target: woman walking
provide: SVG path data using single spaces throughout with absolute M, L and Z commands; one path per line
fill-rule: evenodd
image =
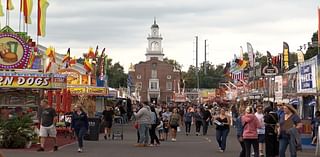
M 171 133 L 172 141 L 175 142 L 176 140 L 177 129 L 180 125 L 181 127 L 181 117 L 179 113 L 178 114 L 178 109 L 176 108 L 174 108 L 171 117 L 170 115 L 169 125 L 170 123 Z
M 200 134 L 200 130 L 203 123 L 203 113 L 202 113 L 200 108 L 199 107 L 196 109 L 196 113 L 194 115 L 195 122 L 196 128 L 196 136 L 199 136 Z
M 251 146 L 253 146 L 254 152 L 254 157 L 259 157 L 259 153 L 258 136 L 257 129 L 262 127 L 261 126 L 260 123 L 256 116 L 254 115 L 254 111 L 252 107 L 248 106 L 245 111 L 246 113 L 245 115 L 241 117 L 243 128 L 243 138 L 245 146 L 246 153 L 246 157 L 250 157 L 251 155 Z
M 273 111 L 272 107 L 267 107 L 264 112 L 265 112 L 264 123 L 265 121 L 265 147 L 266 157 L 275 157 L 279 155 L 279 144 L 277 132 L 277 128 L 278 118 L 277 113 Z
M 230 127 L 231 119 L 227 114 L 226 116 L 226 112 L 224 108 L 221 108 L 220 111 L 219 115 L 214 118 L 214 119 L 216 126 L 216 139 L 218 143 L 220 152 L 224 152 L 226 148 L 226 142 Z
M 191 127 L 193 120 L 193 116 L 192 107 L 188 107 L 185 113 L 184 114 L 184 120 L 185 124 L 186 136 L 187 136 L 189 135 L 191 131 Z
M 289 145 L 290 155 L 292 157 L 297 157 L 297 149 L 301 149 L 301 145 L 300 141 L 301 141 L 299 132 L 298 131 L 302 126 L 301 120 L 299 116 L 298 117 L 297 112 L 294 107 L 286 103 L 283 107 L 284 115 L 280 117 L 279 123 L 280 125 L 280 130 L 279 141 L 280 149 L 279 153 L 280 157 L 285 157 L 286 150 L 288 145 Z
M 150 146 L 155 146 L 160 145 L 159 139 L 158 138 L 156 134 L 156 130 L 158 121 L 160 122 L 158 117 L 157 116 L 155 109 L 155 107 L 153 106 L 150 107 L 151 113 L 151 127 L 149 131 L 151 139 L 151 143 Z M 156 141 L 156 145 L 154 145 L 154 141 Z
M 78 142 L 78 151 L 79 153 L 83 151 L 83 138 L 86 133 L 87 133 L 88 129 L 88 119 L 87 115 L 83 110 L 82 108 L 79 104 L 75 106 L 75 110 L 72 115 L 71 126 L 74 131 L 75 131 Z

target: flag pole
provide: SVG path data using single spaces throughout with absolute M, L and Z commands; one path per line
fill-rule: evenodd
M 6 26 L 10 25 L 9 24 L 9 11 L 10 10 L 6 9 Z M 8 4 L 7 3 L 7 5 L 8 5 Z
M 20 0 L 20 5 L 19 18 L 19 32 L 21 32 L 21 26 L 22 12 L 21 13 L 22 9 L 21 11 L 22 5 L 22 1 Z

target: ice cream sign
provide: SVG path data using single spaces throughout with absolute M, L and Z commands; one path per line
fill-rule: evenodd
M 6 33 L 2 33 L 4 34 L 0 34 L 0 69 L 25 69 L 27 66 L 30 56 L 30 46 L 20 37 L 14 34 Z
M 11 74 L 3 73 L 1 74 L 0 75 L 0 88 L 51 88 L 52 86 L 52 78 L 50 75 L 44 74 Z

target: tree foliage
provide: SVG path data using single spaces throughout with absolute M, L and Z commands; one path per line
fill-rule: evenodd
M 316 33 L 313 33 L 313 35 L 311 39 L 311 43 L 308 44 L 308 48 L 305 55 L 304 54 L 304 59 L 307 60 L 317 55 L 318 51 L 318 32 L 314 32 Z
M 110 58 L 108 58 L 107 63 L 107 71 L 106 69 L 108 80 L 108 86 L 113 88 L 126 87 L 127 87 L 127 81 L 128 75 L 124 73 L 124 69 L 123 66 L 121 66 L 119 62 L 117 62 L 114 64 L 112 64 L 112 59 Z

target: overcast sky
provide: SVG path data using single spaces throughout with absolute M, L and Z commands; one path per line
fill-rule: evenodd
M 124 66 L 126 72 L 130 63 L 135 64 L 146 59 L 145 55 L 147 46 L 147 36 L 151 33 L 150 28 L 155 16 L 163 38 L 163 46 L 165 57 L 177 60 L 186 71 L 190 64 L 195 64 L 195 36 L 199 36 L 199 63 L 204 61 L 204 39 L 208 40 L 207 59 L 214 64 L 224 63 L 232 59 L 234 54 L 239 54 L 241 45 L 246 51 L 246 42 L 250 42 L 254 49 L 264 53 L 268 50 L 274 55 L 282 51 L 282 42 L 286 41 L 290 47 L 290 51 L 295 51 L 299 46 L 309 42 L 313 32 L 317 31 L 317 7 L 319 2 L 315 0 L 48 0 L 50 4 L 47 14 L 47 36 L 39 40 L 41 45 L 48 46 L 53 45 L 59 53 L 65 53 L 70 46 L 72 56 L 79 56 L 88 51 L 89 46 L 94 47 L 99 44 L 100 50 L 105 47 L 109 56 L 115 61 Z M 18 31 L 18 17 L 19 0 L 13 0 L 16 9 L 10 13 L 10 26 Z M 35 39 L 36 17 L 36 0 L 34 0 L 33 23 L 28 29 L 31 36 Z M 4 16 L 1 20 L 1 27 L 5 22 Z

